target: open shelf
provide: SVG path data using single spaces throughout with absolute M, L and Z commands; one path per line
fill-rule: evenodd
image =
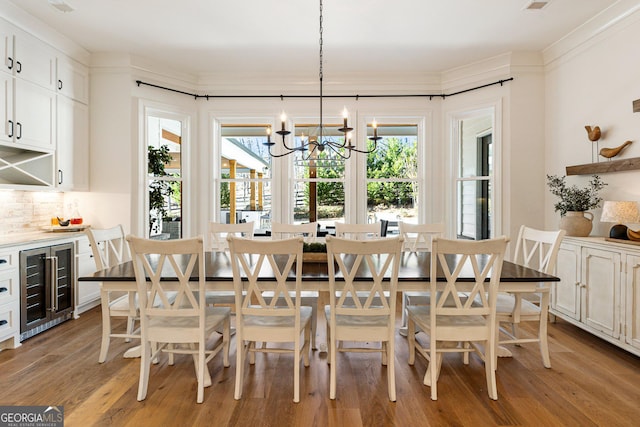
M 42 187 L 52 187 L 54 184 L 54 166 L 55 160 L 53 152 L 46 152 L 28 150 L 9 146 L 0 146 L 0 185 L 22 185 Z
M 633 170 L 640 170 L 640 157 L 625 159 L 617 160 L 611 160 L 595 163 L 571 166 L 566 166 L 566 175 L 580 175 L 604 173 Z

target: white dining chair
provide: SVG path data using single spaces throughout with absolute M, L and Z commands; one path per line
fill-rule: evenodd
M 232 224 L 213 222 L 209 222 L 208 239 L 208 250 L 214 252 L 228 252 L 228 245 L 227 236 L 231 235 L 243 237 L 249 239 L 253 239 L 253 235 L 255 223 L 253 220 L 249 222 Z M 215 291 L 209 290 L 206 292 L 208 305 L 222 305 L 233 306 L 235 303 L 235 293 L 232 291 Z
M 141 340 L 140 376 L 137 400 L 141 401 L 146 398 L 151 364 L 158 359 L 160 352 L 191 355 L 194 362 L 197 380 L 197 403 L 202 403 L 204 399 L 204 388 L 212 385 L 207 363 L 219 352 L 223 351 L 223 365 L 229 367 L 230 317 L 230 307 L 209 307 L 205 300 L 205 289 L 206 281 L 203 237 L 162 241 L 144 239 L 131 236 L 127 236 L 133 259 L 140 306 Z M 216 341 L 211 349 L 206 349 L 207 342 L 213 333 L 220 333 L 222 337 Z M 169 357 L 169 364 L 173 364 L 173 358 Z M 172 280 L 163 280 L 170 276 Z
M 396 401 L 395 372 L 395 323 L 397 283 L 403 240 L 399 237 L 371 240 L 356 240 L 337 238 L 328 236 L 326 240 L 329 263 L 329 305 L 325 306 L 327 325 L 330 371 L 330 399 L 336 399 L 337 367 L 337 352 L 377 352 L 382 354 L 382 364 L 387 366 L 388 397 L 390 401 Z M 371 277 L 370 281 L 355 281 L 355 276 L 360 268 L 366 268 Z M 367 342 L 381 342 L 381 348 L 374 348 L 367 346 L 346 346 L 344 342 L 362 343 Z M 336 280 L 336 264 L 342 279 Z
M 318 222 L 295 224 L 289 224 L 276 222 L 272 221 L 271 226 L 271 236 L 273 240 L 278 240 L 299 237 L 303 237 L 308 242 L 314 242 L 317 236 Z M 312 307 L 311 330 L 311 345 L 312 349 L 316 350 L 317 318 L 318 292 L 314 291 L 301 291 L 301 305 Z M 284 303 L 280 299 L 278 303 Z
M 309 366 L 309 349 L 311 330 L 311 307 L 301 305 L 301 287 L 303 238 L 297 238 L 271 241 L 251 240 L 232 236 L 228 237 L 233 273 L 233 277 L 236 299 L 236 377 L 234 398 L 238 400 L 242 397 L 243 389 L 244 367 L 247 355 L 251 364 L 255 363 L 255 352 L 294 353 L 294 402 L 300 402 L 300 361 L 302 357 L 305 368 Z M 292 343 L 293 347 L 256 347 L 255 342 Z M 268 269 L 271 273 L 266 276 L 260 274 L 263 269 Z M 286 280 L 294 270 L 295 276 L 293 281 Z M 278 300 L 285 301 L 283 306 Z
M 252 239 L 255 225 L 254 221 L 244 223 L 230 224 L 215 222 L 210 222 L 208 232 L 208 250 L 216 252 L 223 252 L 228 251 L 227 235 L 233 235 L 240 236 L 245 238 Z
M 551 367 L 547 335 L 548 313 L 550 301 L 550 283 L 540 282 L 539 291 L 528 299 L 527 294 L 499 292 L 497 300 L 498 340 L 498 345 L 512 344 L 539 343 L 543 365 L 547 368 Z M 519 232 L 514 255 L 514 262 L 549 274 L 554 274 L 559 249 L 566 230 L 545 231 L 532 228 L 522 225 Z M 518 324 L 528 321 L 538 322 L 538 328 L 537 337 L 522 337 L 518 330 Z M 500 325 L 505 324 L 510 325 L 510 330 Z
M 318 224 L 317 222 L 294 224 L 281 223 L 273 221 L 271 223 L 271 233 L 272 239 L 285 239 L 300 236 L 304 237 L 310 240 L 317 237 Z
M 335 225 L 336 237 L 356 240 L 377 239 L 381 238 L 381 226 L 380 222 L 369 223 L 365 224 L 352 224 L 336 222 Z
M 139 320 L 139 310 L 136 292 L 112 292 L 104 290 L 100 285 L 102 320 L 102 337 L 98 362 L 102 363 L 106 360 L 111 338 L 124 338 L 127 343 L 134 339 L 140 339 L 140 332 L 136 324 Z M 97 271 L 120 264 L 131 259 L 129 248 L 125 239 L 125 234 L 121 224 L 113 227 L 105 229 L 88 228 L 84 230 L 88 238 Z M 122 331 L 113 331 L 112 318 L 127 318 L 126 329 Z
M 414 365 L 416 352 L 429 361 L 423 384 L 431 386 L 431 400 L 437 400 L 437 382 L 440 372 L 444 353 L 461 352 L 465 354 L 464 363 L 469 364 L 468 352 L 476 352 L 484 362 L 488 393 L 490 398 L 495 400 L 498 398 L 497 391 L 494 354 L 496 350 L 496 303 L 501 272 L 508 239 L 503 237 L 484 241 L 452 240 L 434 238 L 432 244 L 429 281 L 430 305 L 408 305 L 408 321 L 409 365 Z M 416 325 L 429 337 L 429 347 L 423 346 L 416 336 Z M 473 273 L 474 282 L 457 280 L 463 272 Z M 439 273 L 447 282 L 438 282 Z
M 420 252 L 429 252 L 431 249 L 431 242 L 434 237 L 444 237 L 446 229 L 444 223 L 415 223 L 399 222 L 399 232 L 404 240 L 403 252 L 409 255 Z M 406 336 L 407 318 L 406 307 L 409 305 L 429 305 L 429 296 L 428 292 L 412 291 L 405 291 L 402 295 L 402 317 L 401 321 L 400 334 Z

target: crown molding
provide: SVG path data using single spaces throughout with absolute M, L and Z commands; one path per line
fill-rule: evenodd
M 633 23 L 640 20 L 640 2 L 637 0 L 620 0 L 562 38 L 542 51 L 545 66 L 548 66 L 582 47 L 587 45 L 612 29 L 620 25 Z

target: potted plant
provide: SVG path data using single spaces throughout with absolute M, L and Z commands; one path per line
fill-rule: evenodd
M 327 262 L 327 251 L 325 243 L 316 242 L 306 243 L 306 241 L 303 245 L 303 260 L 307 262 Z
M 559 201 L 554 204 L 555 211 L 559 211 L 561 215 L 560 228 L 566 230 L 568 236 L 577 236 L 581 237 L 588 236 L 591 231 L 592 227 L 593 214 L 585 211 L 598 207 L 603 200 L 599 195 L 599 191 L 607 185 L 601 179 L 598 175 L 593 175 L 587 186 L 583 188 L 573 185 L 569 186 L 566 182 L 566 176 L 547 175 L 547 184 L 551 193 L 559 198 Z M 585 217 L 586 212 L 590 217 Z

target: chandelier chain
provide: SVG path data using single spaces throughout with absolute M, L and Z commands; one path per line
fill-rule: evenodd
M 268 146 L 269 154 L 273 157 L 282 157 L 297 152 L 309 152 L 303 156 L 305 161 L 310 161 L 309 165 L 317 166 L 316 160 L 331 160 L 332 157 L 340 158 L 344 160 L 350 158 L 352 153 L 355 152 L 367 154 L 375 151 L 377 141 L 382 138 L 377 136 L 377 132 L 375 120 L 373 124 L 374 132 L 374 136 L 367 138 L 373 142 L 373 146 L 364 150 L 357 149 L 355 145 L 352 144 L 351 135 L 352 128 L 348 126 L 348 114 L 345 106 L 343 117 L 343 125 L 337 130 L 343 134 L 342 140 L 335 141 L 330 137 L 325 137 L 323 109 L 323 1 L 319 0 L 319 124 L 317 137 L 312 139 L 310 134 L 305 143 L 303 137 L 300 137 L 300 145 L 289 147 L 286 142 L 286 137 L 292 133 L 285 128 L 285 121 L 286 117 L 283 112 L 281 130 L 274 132 L 282 137 L 282 145 L 285 151 L 280 154 L 273 154 L 271 148 L 276 144 L 271 141 L 271 133 L 270 126 L 267 130 L 267 140 L 264 144 Z M 326 153 L 326 157 L 320 158 L 320 153 Z M 294 145 L 296 136 L 293 135 Z
M 320 85 L 319 92 L 320 90 L 319 119 L 320 124 L 319 131 L 319 142 L 321 142 L 323 137 L 323 4 L 322 0 L 320 0 L 319 3 L 319 55 L 319 79 Z
M 320 34 L 319 43 L 319 58 L 320 62 L 319 67 L 319 77 L 321 81 L 323 78 L 323 5 L 322 0 L 320 0 L 320 5 L 319 28 L 319 36 Z

